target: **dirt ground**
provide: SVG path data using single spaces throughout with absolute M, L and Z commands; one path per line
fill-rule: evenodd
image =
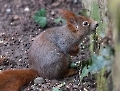
M 0 70 L 15 69 L 20 69 L 27 68 L 29 67 L 28 60 L 29 62 L 28 55 L 29 49 L 33 40 L 33 38 L 39 34 L 44 30 L 48 28 L 51 27 L 59 26 L 59 24 L 56 24 L 53 20 L 59 16 L 55 13 L 55 9 L 65 8 L 70 10 L 76 12 L 76 13 L 80 11 L 82 7 L 80 0 L 56 0 L 58 1 L 52 0 L 0 0 L 0 53 L 1 57 L 3 56 L 7 57 L 6 58 L 2 64 L 0 64 Z M 95 78 L 91 75 L 88 76 L 84 78 L 82 82 L 79 81 L 79 75 L 75 75 L 75 76 L 63 79 L 62 81 L 50 80 L 44 79 L 46 80 L 42 83 L 37 84 L 33 82 L 32 82 L 27 86 L 23 87 L 21 91 L 51 91 L 53 88 L 54 87 L 64 82 L 67 83 L 61 88 L 65 91 L 96 91 L 96 87 Z M 44 7 L 47 11 L 47 26 L 43 29 L 38 25 L 34 21 L 32 17 L 36 11 Z M 89 39 L 87 36 L 83 42 L 82 40 L 82 45 L 86 46 L 87 48 L 82 48 L 80 44 L 80 48 L 83 51 L 80 51 L 80 52 L 77 56 L 72 58 L 73 61 L 82 61 L 87 60 L 90 56 L 89 48 L 87 46 L 89 45 Z

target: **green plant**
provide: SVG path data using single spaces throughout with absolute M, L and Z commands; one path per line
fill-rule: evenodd
M 80 76 L 80 80 L 84 79 L 82 78 L 88 75 L 88 73 L 94 74 L 99 72 L 104 68 L 106 68 L 108 72 L 109 70 L 110 72 L 111 66 L 111 64 L 113 60 L 113 58 L 111 54 L 112 51 L 110 47 L 105 47 L 107 48 L 103 48 L 100 50 L 100 54 L 99 55 L 95 54 L 92 54 L 91 59 L 92 57 L 91 62 L 93 63 L 87 66 L 86 64 L 83 68 L 82 71 L 82 72 Z
M 92 42 L 93 42 L 90 47 L 91 55 L 91 60 L 88 61 L 91 61 L 89 65 L 89 63 L 85 65 L 81 65 L 83 66 L 82 73 L 80 75 L 80 80 L 84 79 L 82 78 L 88 75 L 88 73 L 95 74 L 96 74 L 97 81 L 96 79 L 97 87 L 97 91 L 106 91 L 106 89 L 107 79 L 103 76 L 107 70 L 108 73 L 109 71 L 110 73 L 111 67 L 111 65 L 113 61 L 114 57 L 113 48 L 112 49 L 109 45 L 105 44 L 104 45 L 100 44 L 100 49 L 96 52 L 97 47 L 98 49 L 97 43 L 99 42 L 95 42 L 99 40 L 97 39 L 104 38 L 105 38 L 106 34 L 105 32 L 106 22 L 105 24 L 104 19 L 102 22 L 102 18 L 103 19 L 105 18 L 101 16 L 100 13 L 100 9 L 98 3 L 98 1 L 92 1 L 91 10 L 90 14 L 93 19 L 98 21 L 99 25 L 99 27 L 97 29 L 97 33 L 92 35 L 91 38 L 90 36 Z M 102 88 L 103 87 L 105 88 Z
M 65 18 L 64 20 L 62 17 L 59 17 L 53 21 L 57 24 L 59 24 L 61 22 L 63 25 L 66 24 Z
M 43 8 L 38 11 L 33 15 L 33 18 L 35 21 L 36 22 L 43 28 L 46 26 L 47 21 L 46 14 L 46 10 Z

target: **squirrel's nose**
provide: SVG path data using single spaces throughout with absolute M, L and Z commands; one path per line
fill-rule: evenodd
M 94 27 L 97 28 L 99 24 L 98 23 L 96 20 L 94 23 Z
M 90 30 L 95 31 L 98 26 L 99 25 L 97 21 L 95 21 L 91 24 L 90 29 Z
M 96 27 L 98 27 L 98 25 L 100 24 L 96 23 Z

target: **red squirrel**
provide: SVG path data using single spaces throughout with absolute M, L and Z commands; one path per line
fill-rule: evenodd
M 11 70 L 1 71 L 0 74 L 0 91 L 18 91 L 22 88 L 21 87 L 27 84 L 38 76 L 40 76 L 47 79 L 62 79 L 62 78 L 70 76 L 76 73 L 76 70 L 68 67 L 69 66 L 70 58 L 71 55 L 74 56 L 79 52 L 79 48 L 78 45 L 85 35 L 90 35 L 88 34 L 94 33 L 98 25 L 98 23 L 92 19 L 84 16 L 77 15 L 70 11 L 66 10 L 59 10 L 59 11 L 62 16 L 66 21 L 66 24 L 60 27 L 58 27 L 50 28 L 45 31 L 44 31 L 37 36 L 33 42 L 30 48 L 29 55 L 30 64 L 30 68 L 26 69 L 16 70 Z

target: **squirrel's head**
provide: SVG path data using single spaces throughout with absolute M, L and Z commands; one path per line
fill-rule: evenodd
M 79 37 L 80 34 L 80 36 L 84 35 L 88 35 L 95 32 L 98 25 L 97 21 L 94 20 L 85 16 L 76 15 L 72 12 L 67 10 L 60 10 L 60 12 L 63 17 L 63 19 L 64 17 L 67 22 L 68 27 L 71 31 L 72 29 L 72 32 L 76 33 Z
M 98 28 L 98 22 L 92 19 L 85 16 L 77 16 L 77 19 L 78 29 L 80 32 L 81 33 L 84 35 L 84 34 L 88 35 L 92 33 L 95 33 L 96 31 L 97 26 Z

